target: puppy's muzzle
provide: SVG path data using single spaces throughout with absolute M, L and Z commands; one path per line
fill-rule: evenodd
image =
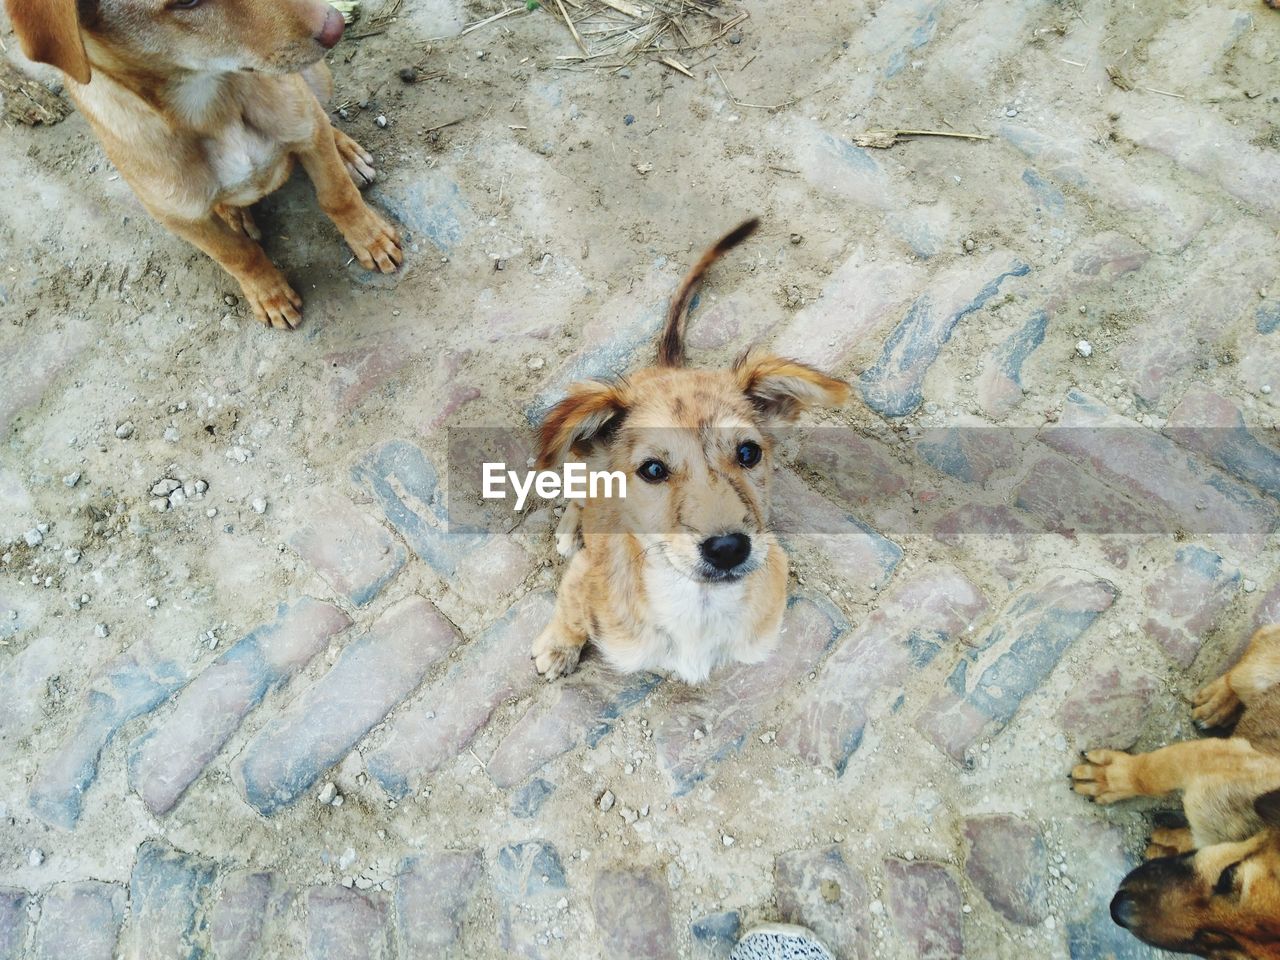
M 339 41 L 344 33 L 345 25 L 342 15 L 334 8 L 329 6 L 320 30 L 315 35 L 316 41 L 326 49 L 332 49 Z
M 751 553 L 752 545 L 750 537 L 743 533 L 738 532 L 725 535 L 709 537 L 700 543 L 700 553 L 704 561 L 713 568 L 722 573 L 730 573 L 747 561 Z

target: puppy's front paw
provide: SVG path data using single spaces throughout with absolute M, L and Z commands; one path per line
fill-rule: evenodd
M 246 236 L 255 241 L 261 241 L 262 234 L 255 221 L 249 208 L 219 204 L 214 207 L 215 213 L 235 232 Z
M 1109 804 L 1139 795 L 1133 777 L 1134 757 L 1126 753 L 1109 750 L 1092 750 L 1084 753 L 1085 762 L 1074 767 L 1071 775 L 1074 791 L 1101 804 Z
M 533 644 L 532 653 L 538 673 L 544 675 L 548 681 L 571 674 L 577 667 L 583 646 L 566 642 L 550 628 L 542 632 Z
M 1152 832 L 1148 846 L 1145 852 L 1145 859 L 1152 859 L 1179 855 L 1195 849 L 1194 842 L 1190 829 L 1185 827 L 1177 828 L 1155 827 Z
M 275 329 L 295 329 L 301 322 L 302 299 L 277 270 L 270 274 L 263 274 L 248 280 L 242 278 L 241 285 L 246 299 L 259 321 Z
M 349 223 L 340 224 L 344 236 L 356 258 L 365 269 L 379 271 L 385 274 L 394 273 L 403 260 L 403 254 L 399 244 L 399 235 L 397 230 L 380 216 L 366 207 L 362 214 Z
M 373 165 L 375 159 L 358 142 L 337 128 L 333 128 L 335 144 L 347 170 L 356 186 L 362 189 L 372 184 L 376 178 L 376 171 Z
M 1203 729 L 1212 729 L 1228 726 L 1236 717 L 1241 707 L 1241 702 L 1230 686 L 1225 675 L 1200 689 L 1193 698 L 1194 707 L 1192 717 L 1197 726 Z

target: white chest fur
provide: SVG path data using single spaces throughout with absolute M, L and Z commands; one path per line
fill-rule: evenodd
M 650 562 L 643 573 L 648 602 L 648 621 L 642 628 L 638 643 L 627 648 L 625 653 L 608 652 L 618 669 L 670 672 L 691 685 L 704 681 L 715 668 L 729 662 L 758 660 L 761 654 L 746 593 L 751 578 L 734 583 L 696 584 L 660 558 Z
M 259 198 L 261 182 L 280 161 L 283 151 L 278 137 L 255 128 L 241 115 L 237 106 L 229 108 L 229 87 L 231 82 L 225 73 L 194 73 L 182 80 L 173 90 L 172 101 L 175 110 L 195 129 L 212 128 L 217 131 L 203 140 L 204 155 L 217 190 L 227 203 L 249 203 Z

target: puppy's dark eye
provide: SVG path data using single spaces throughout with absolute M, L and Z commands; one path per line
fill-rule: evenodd
M 1214 890 L 1215 895 L 1222 896 L 1226 896 L 1230 895 L 1235 891 L 1238 863 L 1229 866 L 1222 871 L 1215 885 Z
M 745 441 L 738 445 L 736 452 L 738 463 L 745 468 L 749 468 L 753 467 L 759 463 L 762 457 L 762 450 L 760 446 L 753 441 Z
M 661 461 L 654 459 L 649 459 L 642 463 L 637 472 L 640 477 L 647 482 L 656 484 L 662 482 L 668 478 L 669 474 L 668 468 Z
M 203 0 L 170 0 L 167 6 L 171 10 L 190 10 L 200 6 Z

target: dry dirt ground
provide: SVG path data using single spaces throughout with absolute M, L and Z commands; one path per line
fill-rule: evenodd
M 1150 747 L 1192 735 L 1185 698 L 1227 662 L 1254 624 L 1280 616 L 1276 399 L 1280 392 L 1280 14 L 1250 0 L 1113 4 L 1097 0 L 726 1 L 716 18 L 751 15 L 709 45 L 675 53 L 692 78 L 642 55 L 624 69 L 583 63 L 554 6 L 457 34 L 503 5 L 408 0 L 381 33 L 361 38 L 359 22 L 334 52 L 335 122 L 377 155 L 380 178 L 368 195 L 404 227 L 408 263 L 394 279 L 361 272 L 299 177 L 261 206 L 268 250 L 307 299 L 302 329 L 287 335 L 256 326 L 220 269 L 148 219 L 79 119 L 5 130 L 0 142 L 0 736 L 0 957 L 58 956 L 58 936 L 81 932 L 83 956 L 488 957 L 724 956 L 735 924 L 782 918 L 814 924 L 845 957 L 1147 956 L 1105 914 L 1117 881 L 1141 853 L 1153 803 L 1097 810 L 1069 792 L 1065 774 L 1080 746 Z M 456 427 L 525 428 L 570 380 L 641 363 L 676 278 L 709 240 L 751 213 L 763 217 L 762 233 L 718 268 L 691 319 L 695 363 L 724 364 L 752 341 L 809 358 L 860 386 L 849 409 L 812 422 L 855 428 L 847 444 L 795 439 L 778 498 L 800 532 L 790 536 L 795 600 L 780 660 L 690 691 L 672 682 L 611 680 L 596 661 L 559 686 L 535 681 L 524 655 L 561 569 L 544 508 L 477 542 L 439 532 L 435 480 Z M 1122 426 L 1132 437 L 1114 458 L 1043 432 L 1057 423 Z M 991 140 L 919 139 L 883 151 L 854 146 L 854 135 L 881 127 L 981 133 Z M 1114 510 L 1153 507 L 1180 521 L 1163 532 L 1113 534 Z M 301 597 L 325 602 L 326 627 L 292 626 Z M 161 512 L 150 490 L 167 478 L 192 485 Z M 279 618 L 296 651 L 270 665 L 286 640 L 251 632 Z M 154 787 L 191 780 L 169 810 Z M 1208 424 L 1220 431 L 1187 441 L 1170 429 Z M 689 14 L 698 42 L 719 28 Z

